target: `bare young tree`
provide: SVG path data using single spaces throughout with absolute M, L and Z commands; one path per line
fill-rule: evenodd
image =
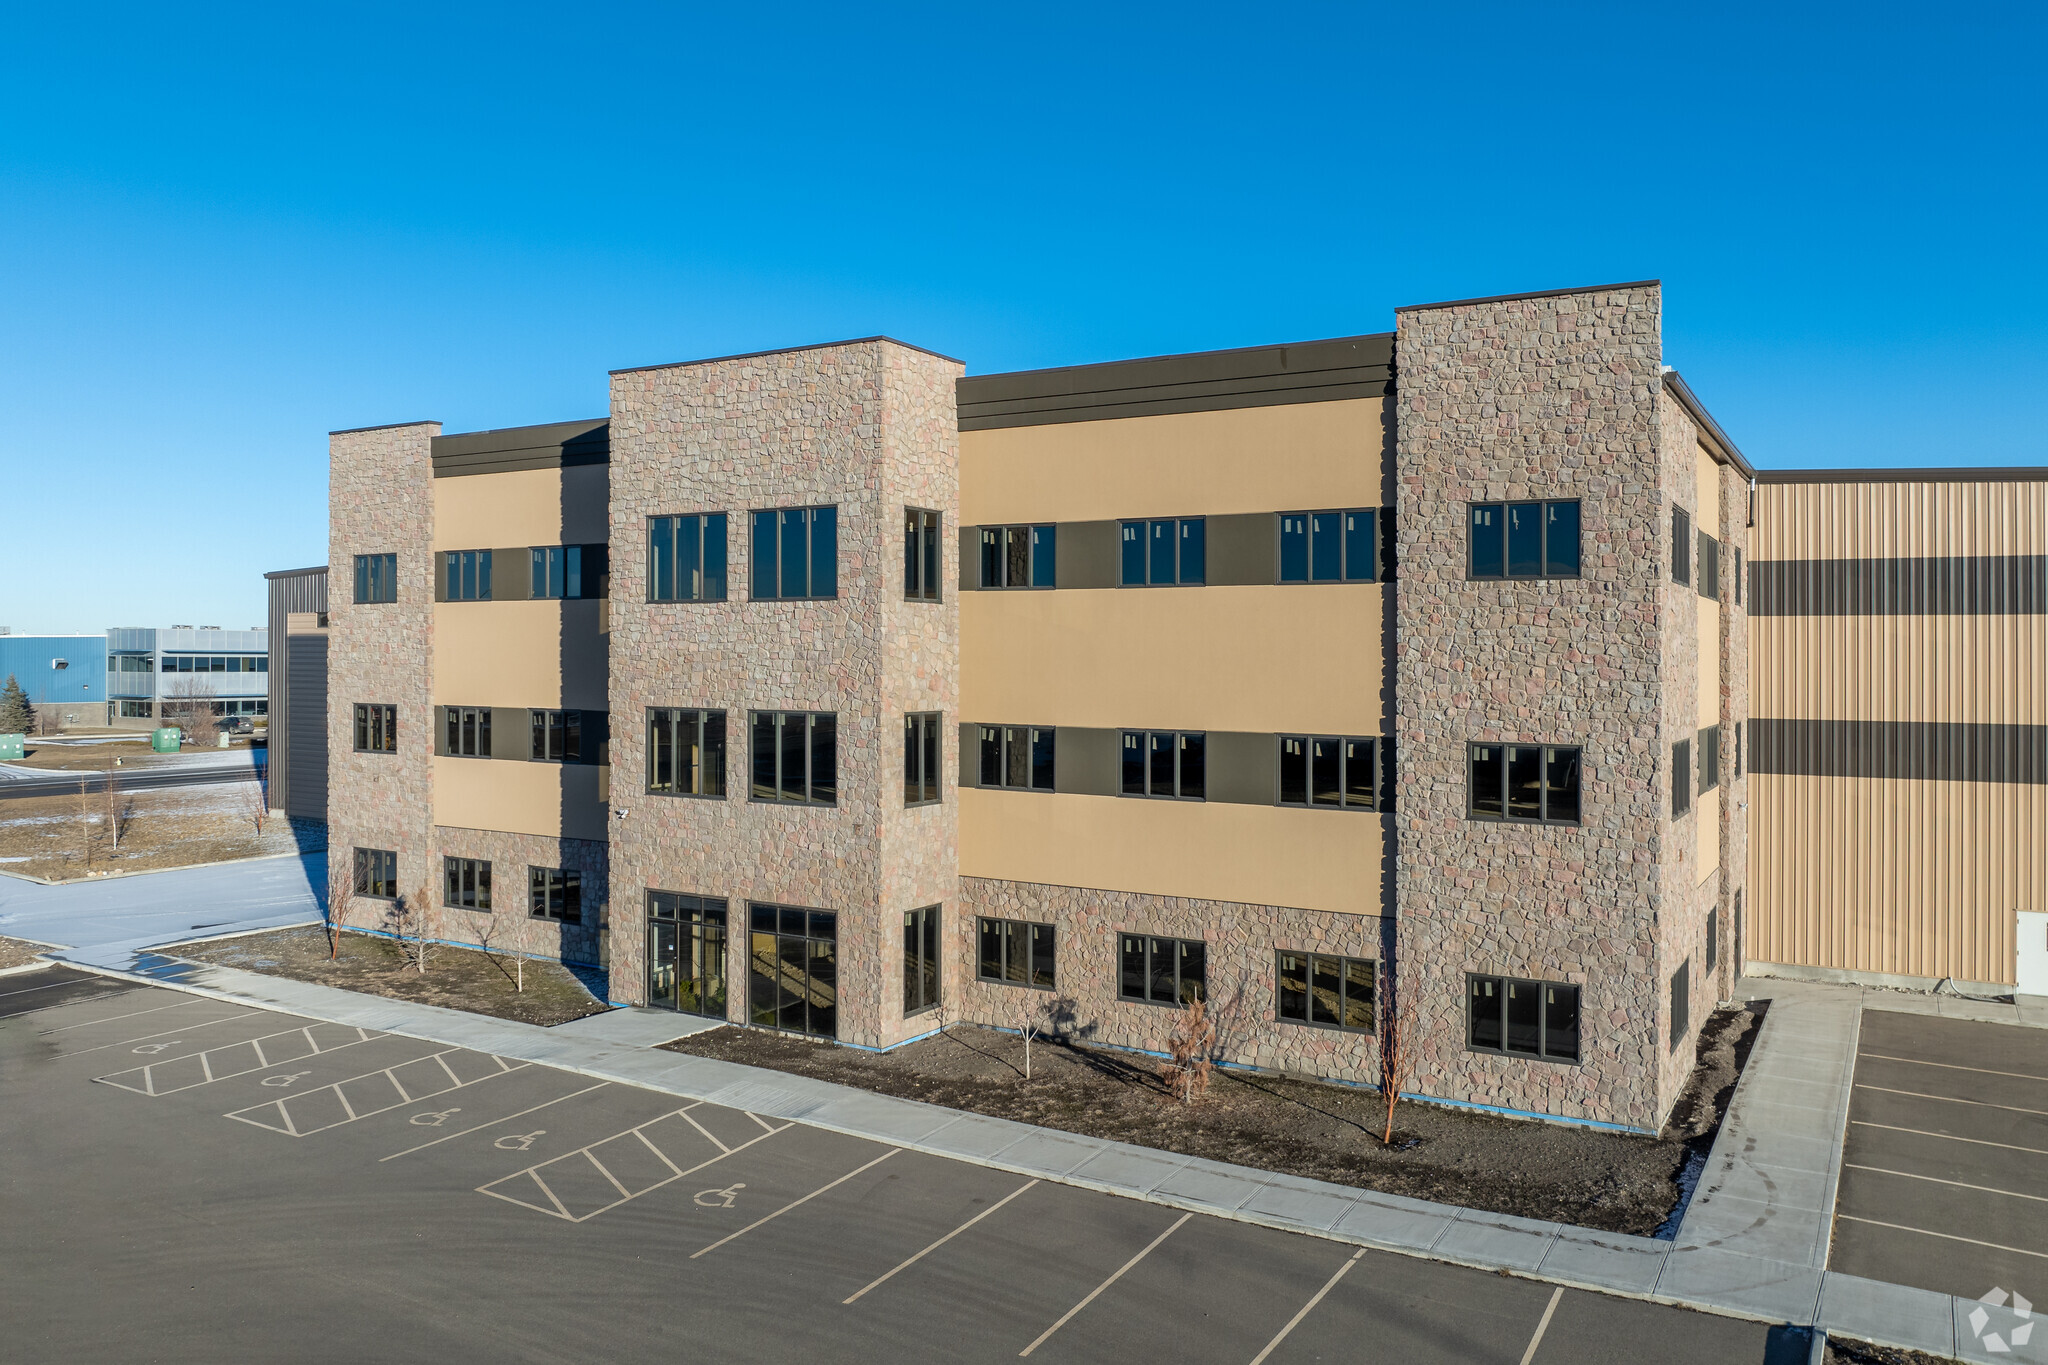
M 424 884 L 414 892 L 401 896 L 392 902 L 385 915 L 385 926 L 399 947 L 402 965 L 424 975 L 428 971 L 438 929 L 433 909 L 433 899 Z
M 327 898 L 322 923 L 330 942 L 330 961 L 338 960 L 338 950 L 342 932 L 352 911 L 356 892 L 353 869 L 345 864 L 330 867 Z
M 162 706 L 164 721 L 179 726 L 185 741 L 201 747 L 212 747 L 217 744 L 220 731 L 220 718 L 215 712 L 216 696 L 211 680 L 204 675 L 181 676 L 172 683 L 167 699 Z
M 90 875 L 91 870 L 94 827 L 96 817 L 92 809 L 89 776 L 80 775 L 78 792 L 82 854 L 86 873 Z
M 1394 991 L 1383 988 L 1381 993 L 1378 1047 L 1379 1057 L 1380 1087 L 1386 1106 L 1383 1146 L 1391 1146 L 1394 1112 L 1405 1082 L 1408 1062 L 1406 1055 L 1405 1021 Z
M 1167 1040 L 1169 1059 L 1159 1067 L 1159 1074 L 1173 1096 L 1184 1103 L 1192 1103 L 1206 1091 L 1213 1068 L 1213 1057 L 1216 1035 L 1205 1000 L 1198 996 L 1182 1006 Z
M 110 856 L 118 854 L 127 812 L 124 808 L 125 795 L 121 789 L 115 755 L 110 753 L 103 755 L 101 765 L 101 800 L 104 823 L 110 838 Z
M 1053 1030 L 1055 1008 L 1035 992 L 1026 992 L 1018 1005 L 1016 1017 L 1024 1045 L 1024 1079 L 1030 1081 L 1032 1074 L 1032 1042 L 1036 1036 L 1050 1036 Z
M 231 789 L 233 801 L 238 814 L 252 822 L 256 836 L 261 839 L 270 814 L 267 795 L 260 768 L 257 774 L 249 783 L 238 784 Z
M 512 968 L 508 971 L 497 947 L 498 940 L 503 937 L 508 920 L 491 914 L 478 933 L 479 944 L 486 957 L 515 985 L 515 993 L 523 993 L 523 972 L 524 956 L 515 952 L 510 954 Z

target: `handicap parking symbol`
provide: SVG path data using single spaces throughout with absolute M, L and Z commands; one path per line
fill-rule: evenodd
M 417 1126 L 440 1126 L 451 1116 L 462 1111 L 458 1107 L 440 1111 L 429 1111 L 411 1117 L 410 1124 Z
M 745 1188 L 744 1183 L 737 1183 L 724 1189 L 700 1191 L 694 1197 L 694 1202 L 700 1206 L 709 1207 L 734 1208 L 735 1204 L 736 1192 Z
M 281 1088 L 289 1087 L 299 1079 L 311 1074 L 309 1070 L 293 1073 L 288 1073 L 270 1076 L 263 1079 L 260 1084 L 266 1087 Z
M 151 1055 L 159 1053 L 177 1044 L 183 1040 L 173 1040 L 168 1042 L 153 1043 L 135 1047 L 132 1052 L 139 1055 Z
M 497 1149 L 522 1151 L 529 1150 L 534 1140 L 544 1134 L 547 1130 L 536 1130 L 532 1133 L 521 1135 L 508 1135 L 500 1137 L 493 1144 Z

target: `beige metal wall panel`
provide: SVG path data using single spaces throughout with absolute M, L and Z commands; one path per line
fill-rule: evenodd
M 963 525 L 1265 512 L 1382 505 L 1382 456 L 1386 443 L 1382 399 L 1371 398 L 974 431 L 961 433 L 960 516 Z
M 2048 615 L 1752 616 L 1754 712 L 1759 717 L 1812 720 L 1921 721 L 2035 725 L 2048 723 Z
M 603 464 L 562 469 L 541 469 L 434 479 L 435 531 L 433 547 L 436 551 L 511 546 L 602 543 L 610 539 L 608 503 L 609 468 Z M 495 565 L 497 573 L 524 572 L 525 565 Z
M 1759 816 L 1751 830 L 1752 865 L 1749 957 L 1761 961 L 1997 983 L 2014 980 L 2014 911 L 2048 911 L 2048 785 L 1907 781 L 1759 775 L 1752 779 Z
M 2020 555 L 2048 554 L 2048 482 L 1864 483 L 1762 483 L 1756 489 L 1755 561 L 1871 558 Z
M 960 875 L 964 876 L 1371 915 L 1380 915 L 1387 816 L 1370 813 L 988 790 L 959 788 Z
M 1377 734 L 1390 732 L 1381 633 L 1389 588 L 1375 584 L 1313 585 L 978 592 L 960 594 L 962 720 L 982 723 Z
M 600 766 L 493 760 L 437 756 L 432 759 L 435 787 L 435 817 L 438 825 L 552 837 L 606 840 L 606 806 L 601 791 L 609 772 Z

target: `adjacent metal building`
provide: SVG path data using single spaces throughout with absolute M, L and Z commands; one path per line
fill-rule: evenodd
M 276 646 L 268 681 L 269 738 L 269 797 L 271 808 L 299 818 L 327 819 L 327 741 L 326 736 L 328 569 L 324 566 L 267 573 L 269 636 Z

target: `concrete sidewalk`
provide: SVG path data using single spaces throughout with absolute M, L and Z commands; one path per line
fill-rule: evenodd
M 2048 1338 L 1996 1356 L 1983 1350 L 1968 1320 L 1978 1303 L 1826 1271 L 1828 1232 L 1860 1003 L 1837 988 L 1751 981 L 1774 1001 L 1708 1163 L 1706 1175 L 1674 1242 L 1615 1234 L 1388 1195 L 1016 1123 L 737 1064 L 653 1050 L 648 1040 L 682 1036 L 693 1022 L 624 1010 L 555 1028 L 538 1027 L 106 945 L 58 955 L 81 967 L 301 1016 L 441 1043 L 757 1113 L 1049 1181 L 1367 1247 L 1774 1323 L 1820 1324 L 1839 1334 L 1980 1361 L 2048 1361 Z M 2018 1321 L 2008 1309 L 1988 1309 L 1992 1330 L 2008 1332 Z

